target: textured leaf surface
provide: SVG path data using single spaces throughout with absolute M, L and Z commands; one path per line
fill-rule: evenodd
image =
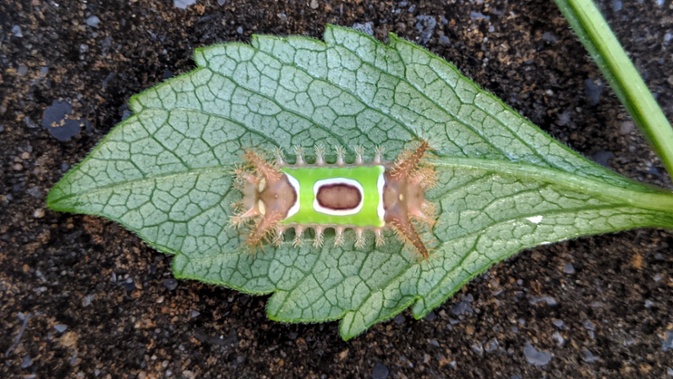
M 271 294 L 267 309 L 270 318 L 288 322 L 316 322 L 339 319 L 342 338 L 349 339 L 377 322 L 390 318 L 411 305 L 415 317 L 422 318 L 470 279 L 494 264 L 525 248 L 584 235 L 645 226 L 673 226 L 671 195 L 634 183 L 584 159 L 558 143 L 460 73 L 452 65 L 417 46 L 391 35 L 387 45 L 349 29 L 327 26 L 324 42 L 303 37 L 254 36 L 251 45 L 231 43 L 199 49 L 196 54 L 197 69 L 146 91 L 130 100 L 135 115 L 113 129 L 80 165 L 67 174 L 50 192 L 47 203 L 55 210 L 101 215 L 124 225 L 160 251 L 175 254 L 173 262 L 175 275 L 230 287 L 250 294 Z M 354 250 L 352 234 L 342 248 L 334 248 L 327 233 L 325 248 L 294 248 L 288 243 L 253 256 L 242 251 L 240 233 L 228 226 L 231 203 L 241 197 L 232 187 L 232 166 L 240 162 L 244 147 L 266 152 L 277 146 L 290 153 L 290 146 L 342 145 L 351 150 L 357 143 L 369 151 L 380 144 L 391 160 L 410 142 L 423 137 L 431 141 L 440 183 L 428 196 L 439 205 L 439 219 L 431 238 L 437 246 L 428 261 L 419 261 L 389 235 L 385 247 Z

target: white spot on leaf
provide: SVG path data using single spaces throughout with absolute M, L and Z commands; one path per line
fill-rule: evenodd
M 526 219 L 532 223 L 537 224 L 538 224 L 543 221 L 543 216 L 541 215 L 536 216 L 529 217 Z

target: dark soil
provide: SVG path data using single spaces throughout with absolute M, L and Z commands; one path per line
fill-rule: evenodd
M 326 22 L 347 26 L 369 23 L 379 40 L 391 32 L 421 44 L 456 64 L 462 71 L 574 149 L 635 180 L 672 188 L 663 168 L 551 1 L 338 1 L 201 0 L 183 11 L 170 1 L 24 0 L 0 2 L 0 352 L 0 378 L 77 378 L 385 377 L 496 377 L 513 378 L 568 377 L 673 377 L 673 236 L 670 231 L 642 230 L 585 238 L 533 249 L 492 268 L 423 320 L 415 321 L 408 311 L 346 343 L 338 337 L 337 323 L 286 326 L 266 319 L 265 299 L 190 281 L 175 281 L 170 271 L 170 258 L 145 246 L 135 235 L 101 218 L 56 213 L 44 208 L 48 189 L 126 114 L 129 96 L 194 67 L 191 54 L 196 47 L 223 41 L 248 41 L 251 33 L 298 34 L 320 37 Z M 670 119 L 673 115 L 673 9 L 670 2 L 601 0 L 603 10 Z M 67 120 L 79 120 L 58 136 L 41 126 L 46 109 L 59 100 L 73 107 Z M 68 107 L 56 104 L 51 114 Z

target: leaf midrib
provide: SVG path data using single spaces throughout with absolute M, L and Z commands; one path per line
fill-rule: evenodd
M 631 188 L 619 187 L 607 183 L 603 181 L 573 174 L 559 169 L 543 167 L 526 163 L 520 163 L 503 160 L 498 160 L 456 157 L 444 157 L 433 159 L 431 163 L 436 167 L 440 167 L 478 170 L 518 178 L 522 178 L 537 182 L 548 183 L 573 190 L 581 193 L 585 193 L 600 199 L 609 199 L 611 203 L 628 205 L 649 210 L 673 212 L 673 194 L 669 192 L 655 188 L 651 188 L 636 182 L 632 182 Z
M 510 161 L 459 157 L 436 157 L 431 162 L 437 169 L 442 167 L 482 171 L 512 177 L 553 184 L 562 187 L 589 194 L 597 198 L 610 199 L 610 203 L 628 205 L 650 210 L 673 212 L 673 195 L 668 192 L 654 188 L 650 188 L 634 182 L 632 188 L 623 188 L 610 185 L 598 180 L 572 174 L 559 169 L 543 167 L 526 163 L 515 163 Z M 132 187 L 136 185 L 143 185 L 157 180 L 173 178 L 184 175 L 199 175 L 220 172 L 224 175 L 230 174 L 234 165 L 222 165 L 144 177 L 119 183 L 112 183 L 89 190 L 86 194 L 91 195 L 114 188 Z M 57 199 L 49 199 L 49 205 L 59 211 L 58 203 L 81 195 L 83 193 L 72 193 Z

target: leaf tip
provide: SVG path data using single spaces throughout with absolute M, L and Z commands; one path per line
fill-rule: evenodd
M 59 195 L 58 192 L 62 192 L 60 188 L 59 189 L 59 185 L 60 181 L 56 185 L 49 190 L 45 203 L 48 208 L 55 211 L 60 211 L 59 207 L 58 207 L 57 203 L 59 199 Z
M 58 181 L 49 191 L 45 200 L 45 203 L 48 208 L 54 211 L 63 212 L 72 212 L 73 208 L 70 203 L 65 200 L 74 196 L 66 187 L 68 186 L 68 178 L 70 175 L 69 171 L 65 176 Z

